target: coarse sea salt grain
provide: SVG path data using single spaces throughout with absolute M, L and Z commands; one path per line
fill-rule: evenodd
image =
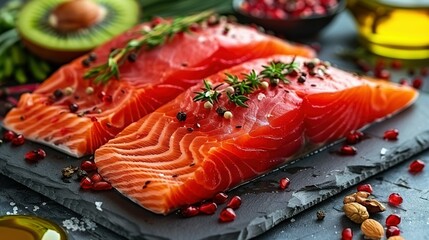
M 389 150 L 385 148 L 381 148 L 380 153 L 381 155 L 385 155 L 388 151 Z
M 101 204 L 102 206 L 103 202 L 95 202 L 96 209 L 100 211 L 103 211 L 101 207 Z
M 33 212 L 35 212 L 41 208 L 38 206 L 33 206 Z
M 70 231 L 79 231 L 84 232 L 90 230 L 95 230 L 96 226 L 97 227 L 96 223 L 87 218 L 83 217 L 82 219 L 75 218 L 77 217 L 72 217 L 72 218 L 64 220 L 62 223 L 64 228 Z

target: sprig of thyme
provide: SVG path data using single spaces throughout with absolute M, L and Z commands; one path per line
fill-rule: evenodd
M 229 85 L 221 91 L 216 90 L 224 83 L 222 83 L 213 88 L 207 80 L 203 80 L 205 87 L 201 88 L 202 92 L 195 92 L 196 96 L 192 99 L 196 102 L 197 101 L 210 102 L 210 108 L 212 104 L 217 103 L 223 92 L 225 92 L 230 102 L 234 103 L 238 106 L 247 108 L 248 106 L 246 103 L 249 99 L 248 95 L 262 87 L 264 88 L 268 87 L 268 82 L 263 79 L 267 79 L 271 85 L 277 86 L 280 79 L 286 84 L 290 82 L 285 76 L 295 71 L 299 72 L 299 64 L 295 62 L 295 58 L 293 58 L 291 62 L 287 63 L 272 61 L 268 65 L 264 66 L 262 71 L 258 75 L 254 69 L 248 73 L 244 73 L 242 79 L 241 79 L 236 75 L 225 73 L 226 77 L 223 81 Z
M 172 21 L 161 22 L 152 29 L 148 31 L 142 31 L 142 36 L 131 40 L 122 48 L 118 48 L 110 53 L 107 62 L 98 66 L 92 68 L 85 73 L 83 77 L 89 79 L 94 79 L 94 83 L 106 83 L 113 77 L 119 79 L 120 75 L 120 71 L 119 67 L 124 63 L 129 55 L 132 54 L 138 53 L 140 49 L 150 49 L 164 44 L 174 37 L 178 33 L 188 31 L 193 24 L 199 23 L 207 19 L 214 14 L 212 11 L 205 11 L 197 14 L 185 17 L 177 18 Z

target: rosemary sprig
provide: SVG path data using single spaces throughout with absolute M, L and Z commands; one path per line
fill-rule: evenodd
M 196 23 L 200 23 L 213 15 L 213 11 L 205 11 L 197 14 L 185 17 L 177 18 L 172 21 L 161 22 L 152 29 L 148 31 L 142 31 L 142 36 L 131 40 L 122 48 L 118 48 L 111 52 L 106 63 L 100 65 L 90 69 L 84 74 L 84 78 L 93 79 L 95 83 L 106 83 L 113 77 L 119 80 L 120 74 L 120 65 L 122 65 L 130 54 L 134 53 L 138 53 L 140 49 L 150 49 L 164 44 L 171 39 L 178 33 L 188 31 L 189 27 Z
M 281 79 L 285 84 L 290 82 L 285 76 L 295 71 L 299 72 L 299 64 L 295 62 L 295 57 L 293 60 L 289 63 L 271 61 L 267 66 L 262 66 L 263 70 L 258 75 L 254 69 L 247 73 L 243 74 L 243 78 L 241 80 L 238 76 L 227 73 L 225 73 L 226 77 L 224 80 L 229 86 L 220 91 L 216 90 L 222 85 L 222 83 L 213 88 L 208 82 L 207 80 L 204 80 L 204 87 L 202 88 L 203 92 L 195 92 L 196 96 L 192 100 L 197 101 L 210 102 L 209 107 L 213 107 L 212 104 L 217 103 L 222 94 L 226 91 L 226 95 L 230 101 L 238 106 L 247 108 L 248 106 L 246 103 L 249 99 L 248 95 L 254 92 L 260 88 L 264 88 L 268 87 L 268 82 L 263 79 L 267 79 L 271 85 L 276 86 Z

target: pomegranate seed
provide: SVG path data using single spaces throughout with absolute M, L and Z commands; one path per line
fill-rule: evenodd
M 228 201 L 227 208 L 238 209 L 240 206 L 242 202 L 241 198 L 238 196 L 233 196 L 229 202 Z
M 106 94 L 104 91 L 100 91 L 97 95 L 99 99 L 103 100 L 102 99 L 106 96 Z
M 402 61 L 398 60 L 392 60 L 391 65 L 392 68 L 398 70 L 402 68 Z
M 89 177 L 85 177 L 81 179 L 80 183 L 80 187 L 83 189 L 91 189 L 93 184 L 90 178 Z
M 428 76 L 429 74 L 429 67 L 424 67 L 420 69 L 420 74 L 423 76 Z
M 92 189 L 97 191 L 108 190 L 112 189 L 112 185 L 108 182 L 104 181 L 101 181 L 93 183 L 92 188 Z
M 12 139 L 12 145 L 17 146 L 23 145 L 25 143 L 25 139 L 23 135 L 22 134 L 18 134 L 17 136 L 16 134 L 16 137 Z
M 390 129 L 384 132 L 384 134 L 383 139 L 388 140 L 397 140 L 398 138 L 399 133 L 398 129 Z
M 201 210 L 199 211 L 205 214 L 210 215 L 215 213 L 217 209 L 217 204 L 213 202 L 207 202 L 209 203 L 204 203 L 200 206 L 199 210 Z
M 371 69 L 371 65 L 369 63 L 362 59 L 360 59 L 356 61 L 356 63 L 359 69 L 365 73 L 368 73 Z
M 357 191 L 362 191 L 367 192 L 371 194 L 373 191 L 373 189 L 371 185 L 369 184 L 362 184 L 358 186 L 357 187 Z
M 388 238 L 392 236 L 396 236 L 400 235 L 400 229 L 396 226 L 389 226 L 386 231 L 386 237 Z
M 38 162 L 39 158 L 38 160 L 38 155 L 36 151 L 30 151 L 26 153 L 25 156 L 25 160 L 30 163 L 34 163 Z
M 385 80 L 390 80 L 391 74 L 389 73 L 391 72 L 385 69 L 380 69 L 382 70 L 376 70 L 375 73 L 375 77 Z
M 191 217 L 195 216 L 199 214 L 199 208 L 198 208 L 194 206 L 188 206 L 188 207 L 181 209 L 181 215 L 184 217 Z
M 214 196 L 213 201 L 217 204 L 222 204 L 226 202 L 228 198 L 228 195 L 222 192 L 218 193 Z
M 96 170 L 97 168 L 95 163 L 91 161 L 87 160 L 86 160 L 82 162 L 80 167 L 82 171 L 83 170 L 87 172 L 90 172 Z
M 357 153 L 357 149 L 354 147 L 349 145 L 345 145 L 341 147 L 340 152 L 343 155 L 355 155 Z
M 399 193 L 393 193 L 389 195 L 388 200 L 389 204 L 391 204 L 393 206 L 398 206 L 403 202 L 403 198 L 401 197 Z
M 410 85 L 407 79 L 405 78 L 401 78 L 399 82 L 399 84 L 406 86 L 409 86 Z
M 288 178 L 281 178 L 279 182 L 279 187 L 281 190 L 285 190 L 290 184 L 290 179 Z
M 340 239 L 345 240 L 352 240 L 353 236 L 353 232 L 352 232 L 351 228 L 344 228 L 342 232 L 342 238 Z
M 386 225 L 387 227 L 392 226 L 397 226 L 399 225 L 401 221 L 401 217 L 397 214 L 390 214 L 386 219 Z
M 416 89 L 420 89 L 422 87 L 423 83 L 423 82 L 422 78 L 418 77 L 416 77 L 412 82 L 412 86 Z
M 413 173 L 417 173 L 422 171 L 425 166 L 425 163 L 421 160 L 414 160 L 409 166 L 409 172 Z
M 40 159 L 44 159 L 47 155 L 45 151 L 43 149 L 39 149 L 38 148 L 37 153 Z
M 102 181 L 103 179 L 99 173 L 94 173 L 91 177 L 91 181 L 95 183 Z
M 5 131 L 3 134 L 3 140 L 7 142 L 9 142 L 13 140 L 16 136 L 16 135 L 13 131 L 7 130 L 9 131 Z
M 235 220 L 236 216 L 236 215 L 235 211 L 231 208 L 227 207 L 228 208 L 223 209 L 220 214 L 219 219 L 220 222 L 230 222 Z
M 363 133 L 361 132 L 357 132 L 353 131 L 351 132 L 346 136 L 346 140 L 347 144 L 355 144 L 359 142 L 362 138 L 363 137 Z

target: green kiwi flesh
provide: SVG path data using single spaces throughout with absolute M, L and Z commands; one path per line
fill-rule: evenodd
M 28 2 L 24 7 L 19 14 L 17 22 L 17 28 L 21 36 L 24 43 L 28 49 L 40 57 L 55 63 L 65 63 L 87 52 L 137 24 L 139 19 L 139 4 L 134 0 L 92 0 L 96 3 L 101 5 L 106 10 L 106 14 L 103 20 L 87 28 L 71 32 L 60 32 L 49 24 L 49 18 L 53 10 L 60 4 L 68 0 L 34 0 Z

